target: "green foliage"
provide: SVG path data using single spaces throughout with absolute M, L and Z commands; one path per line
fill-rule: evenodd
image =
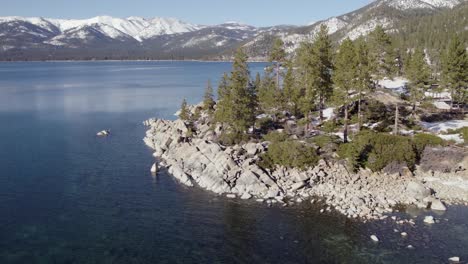
M 194 112 L 192 116 L 191 115 L 190 120 L 194 122 L 200 119 L 201 118 L 201 114 L 202 108 L 200 107 L 196 107 Z
M 319 136 L 312 137 L 310 140 L 310 142 L 316 144 L 318 147 L 323 148 L 328 145 L 331 144 L 341 145 L 341 140 L 338 136 L 334 135 L 317 135 Z
M 284 61 L 286 57 L 286 53 L 284 49 L 284 43 L 281 38 L 277 38 L 274 42 L 273 46 L 271 49 L 269 56 L 269 61 L 271 62 L 275 62 L 280 63 Z
M 363 131 L 356 135 L 351 143 L 341 145 L 338 153 L 342 158 L 346 158 L 352 167 L 356 170 L 362 167 L 366 167 L 374 171 L 379 171 L 392 162 L 406 163 L 410 169 L 414 169 L 416 162 L 416 154 L 411 143 L 411 139 L 403 136 L 398 136 L 381 133 L 376 133 L 368 131 Z
M 328 32 L 328 28 L 324 25 L 322 25 L 313 43 L 302 43 L 297 53 L 296 63 L 299 74 L 299 84 L 303 90 L 303 96 L 301 100 L 300 108 L 304 116 L 308 116 L 309 112 L 313 110 L 316 103 L 317 103 L 321 114 L 326 102 L 333 94 L 333 83 L 332 79 L 333 63 L 332 64 L 333 51 L 331 41 Z
M 373 84 L 371 75 L 370 54 L 369 48 L 367 43 L 364 38 L 360 38 L 356 40 L 355 48 L 356 54 L 356 64 L 357 62 L 356 71 L 356 77 L 357 75 L 356 84 L 356 89 L 358 93 L 360 98 L 364 95 L 362 94 L 372 90 L 374 85 Z
M 445 141 L 441 138 L 437 136 L 430 134 L 421 133 L 414 136 L 413 141 L 413 145 L 419 160 L 424 150 L 427 146 L 443 146 L 445 145 Z
M 351 90 L 356 86 L 357 74 L 357 64 L 355 47 L 353 42 L 347 37 L 342 43 L 336 56 L 335 61 L 335 69 L 333 77 L 335 87 L 334 92 L 334 97 L 338 102 L 339 105 L 344 105 L 349 104 L 351 100 L 350 95 Z
M 464 140 L 465 144 L 467 144 L 468 142 L 468 127 L 464 127 L 460 129 L 459 129 Z
M 274 127 L 274 123 L 272 119 L 268 117 L 264 118 L 258 119 L 256 124 L 259 129 L 263 132 L 265 133 L 272 129 Z
M 446 52 L 442 58 L 442 79 L 444 84 L 450 89 L 452 96 L 454 100 L 460 103 L 466 103 L 468 99 L 468 55 L 466 49 L 466 45 L 461 41 L 456 34 L 452 39 Z
M 322 123 L 322 125 L 321 130 L 327 133 L 332 133 L 337 131 L 339 124 L 334 120 L 329 120 Z
M 267 70 L 261 82 L 260 88 L 258 90 L 258 103 L 261 110 L 265 113 L 276 115 L 281 110 L 282 102 L 282 91 L 277 87 L 276 82 L 273 77 L 270 70 Z
M 440 69 L 440 51 L 446 50 L 450 44 L 450 39 L 456 34 L 458 34 L 462 43 L 468 43 L 468 31 L 466 31 L 468 7 L 468 2 L 465 2 L 452 9 L 439 10 L 435 12 L 424 13 L 403 17 L 400 21 L 396 21 L 394 28 L 399 29 L 391 34 L 394 42 L 401 50 L 406 50 L 418 47 L 425 48 L 431 59 L 432 64 L 438 72 Z
M 424 87 L 429 81 L 430 75 L 431 75 L 429 67 L 426 62 L 425 58 L 425 54 L 423 50 L 418 47 L 414 52 L 414 54 L 409 55 L 406 64 L 405 71 L 406 75 L 410 82 L 409 84 L 411 99 L 411 101 L 415 107 L 417 101 L 418 102 L 424 98 Z
M 211 113 L 214 109 L 214 105 L 217 103 L 214 100 L 213 87 L 212 89 L 211 81 L 208 80 L 207 86 L 205 91 L 203 105 L 203 110 L 207 111 Z
M 184 98 L 181 105 L 179 117 L 180 119 L 185 121 L 190 119 L 190 112 L 188 108 L 187 102 L 186 102 L 185 98 Z
M 461 127 L 463 128 L 455 129 L 449 129 L 447 132 L 447 134 L 460 134 L 464 140 L 464 143 L 467 144 L 468 142 L 468 127 Z
M 319 158 L 315 148 L 309 146 L 305 143 L 295 140 L 287 139 L 287 135 L 283 133 L 273 132 L 265 136 L 265 140 L 270 141 L 270 144 L 267 151 L 261 157 L 260 167 L 261 166 L 265 168 L 273 169 L 277 165 L 283 166 L 289 168 L 293 168 L 306 169 L 317 164 Z
M 244 133 L 249 127 L 253 126 L 255 120 L 257 99 L 255 86 L 250 83 L 250 74 L 247 62 L 248 58 L 243 49 L 239 49 L 234 59 L 232 72 L 229 76 L 225 74 L 222 79 L 218 92 L 219 101 L 215 113 L 215 120 L 222 123 L 229 125 L 236 134 Z
M 242 133 L 234 132 L 223 132 L 220 136 L 219 135 L 218 142 L 226 146 L 231 146 L 245 142 L 246 142 L 250 139 L 249 138 L 246 134 Z
M 391 77 L 395 74 L 396 70 L 395 61 L 395 56 L 393 44 L 391 38 L 385 32 L 382 26 L 378 25 L 369 35 L 370 52 L 371 62 L 371 68 L 373 73 L 378 80 L 384 77 Z
M 296 117 L 300 115 L 300 102 L 303 95 L 303 91 L 298 84 L 297 77 L 294 73 L 294 66 L 292 62 L 287 62 L 287 70 L 286 74 L 284 78 L 283 87 L 283 101 L 285 110 L 286 110 Z

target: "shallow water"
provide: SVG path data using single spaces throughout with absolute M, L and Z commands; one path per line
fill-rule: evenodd
M 442 221 L 434 226 L 422 225 L 423 211 L 416 212 L 417 227 L 398 226 L 390 221 L 364 224 L 346 219 L 336 214 L 320 214 L 318 205 L 314 207 L 308 203 L 291 208 L 267 207 L 258 203 L 228 200 L 196 188 L 189 189 L 182 186 L 164 171 L 154 178 L 148 171 L 153 162 L 151 152 L 142 142 L 145 130 L 141 122 L 150 117 L 171 118 L 185 96 L 191 104 L 201 100 L 206 80 L 210 78 L 215 85 L 223 72 L 230 69 L 230 63 L 174 62 L 37 62 L 32 63 L 0 63 L 0 263 L 446 263 L 449 257 L 460 256 L 464 262 L 468 259 L 468 210 L 464 207 L 450 207 L 448 212 L 435 218 Z M 111 129 L 112 135 L 107 138 L 96 138 L 95 133 L 103 129 Z M 253 72 L 262 70 L 265 64 L 258 63 L 250 65 Z M 370 241 L 370 234 L 376 234 L 383 241 L 377 244 Z M 408 232 L 408 238 L 402 238 L 393 228 Z M 410 243 L 415 249 L 406 249 Z

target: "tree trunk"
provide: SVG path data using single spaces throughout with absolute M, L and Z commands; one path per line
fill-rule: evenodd
M 360 131 L 361 129 L 362 118 L 361 117 L 361 95 L 359 92 L 358 105 L 358 125 L 357 130 Z
M 396 104 L 395 117 L 394 133 L 394 135 L 398 135 L 398 131 L 399 117 L 399 109 L 398 104 Z
M 319 105 L 319 114 L 320 120 L 323 124 L 324 119 L 323 112 L 324 101 L 323 96 L 320 96 Z
M 344 126 L 343 135 L 343 139 L 344 143 L 347 143 L 348 141 L 348 106 L 347 104 L 343 107 L 345 107 Z
M 279 91 L 280 87 L 280 76 L 279 72 L 280 68 L 280 64 L 278 61 L 276 64 L 276 76 L 277 88 Z

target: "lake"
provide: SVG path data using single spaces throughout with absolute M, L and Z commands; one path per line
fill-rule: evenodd
M 190 104 L 201 101 L 208 78 L 216 85 L 223 72 L 230 71 L 231 63 L 187 62 L 20 62 L 0 64 L 0 263 L 447 263 L 449 257 L 457 256 L 466 261 L 468 257 L 468 209 L 453 205 L 445 214 L 436 216 L 443 221 L 433 226 L 423 225 L 422 218 L 431 212 L 411 211 L 399 214 L 416 218 L 416 227 L 400 226 L 390 221 L 363 223 L 345 218 L 335 213 L 319 214 L 320 206 L 307 203 L 293 207 L 269 207 L 254 202 L 229 200 L 197 188 L 185 188 L 164 171 L 156 177 L 151 176 L 150 168 L 153 163 L 152 152 L 142 141 L 145 131 L 142 121 L 151 117 L 174 119 L 174 114 L 185 97 Z M 96 132 L 110 128 L 112 135 L 106 138 L 96 138 Z M 252 73 L 262 71 L 266 64 L 251 63 Z M 374 244 L 368 237 L 374 233 L 382 240 Z M 395 230 L 408 232 L 408 238 L 402 238 Z

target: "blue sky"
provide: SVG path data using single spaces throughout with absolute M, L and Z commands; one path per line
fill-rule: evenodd
M 348 12 L 372 2 L 371 0 L 241 0 L 111 0 L 0 0 L 0 16 L 38 16 L 54 18 L 87 18 L 100 15 L 108 15 L 118 17 L 138 16 L 147 17 L 174 17 L 189 22 L 201 24 L 216 24 L 228 21 L 237 21 L 257 26 L 265 26 L 283 24 L 305 24 Z

